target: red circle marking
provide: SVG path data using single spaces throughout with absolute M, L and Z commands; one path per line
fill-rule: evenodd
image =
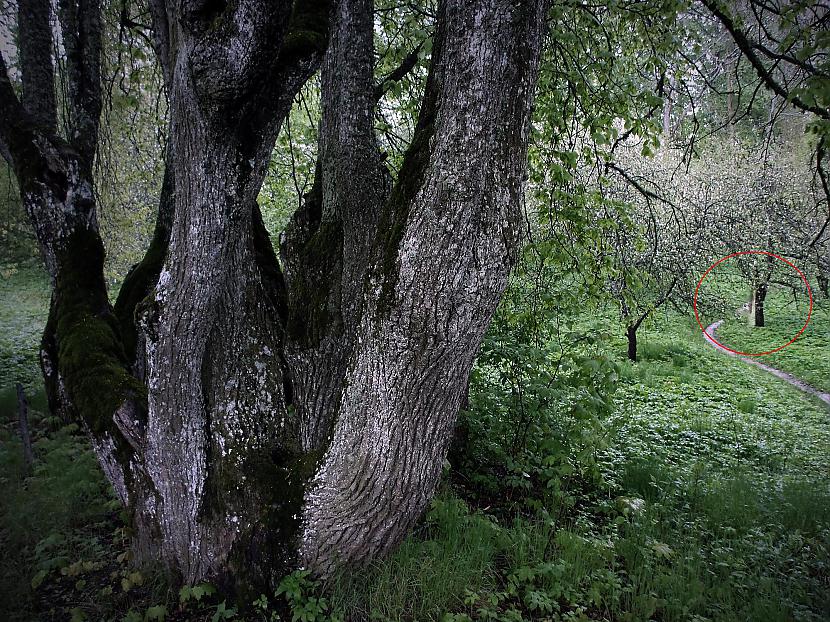
M 738 355 L 754 357 L 767 355 L 781 350 L 796 341 L 806 329 L 811 319 L 813 304 L 813 299 L 811 289 L 808 281 L 803 273 L 792 263 L 786 259 L 771 252 L 756 250 L 737 252 L 726 256 L 720 259 L 710 266 L 704 273 L 699 281 L 695 290 L 693 301 L 693 306 L 696 319 L 705 337 L 721 348 Z M 707 275 L 719 264 L 731 258 L 744 255 L 753 255 L 751 254 L 766 255 L 775 258 L 785 263 L 789 266 L 800 276 L 806 287 L 809 299 L 809 305 L 807 318 L 803 326 L 795 336 L 785 344 L 779 347 L 769 351 L 758 353 L 748 353 L 735 350 L 718 342 L 714 337 L 708 334 L 703 326 L 698 313 L 697 302 L 699 290 Z

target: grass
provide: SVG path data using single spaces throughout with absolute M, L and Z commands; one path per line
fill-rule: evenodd
M 598 456 L 604 487 L 583 490 L 562 500 L 569 507 L 563 514 L 550 504 L 517 510 L 513 519 L 494 518 L 495 507 L 465 513 L 452 497 L 436 502 L 427 529 L 411 537 L 393 557 L 356 576 L 326 588 L 332 600 L 346 611 L 381 620 L 567 620 L 756 621 L 825 620 L 830 618 L 830 506 L 830 415 L 822 404 L 761 371 L 718 353 L 705 342 L 692 319 L 671 315 L 644 328 L 640 364 L 623 360 L 624 341 L 609 343 L 617 355 L 620 377 L 609 429 L 615 430 L 613 439 Z M 466 537 L 476 541 L 475 549 L 452 548 Z
M 640 363 L 627 362 L 623 333 L 603 320 L 579 318 L 587 333 L 610 332 L 575 369 L 613 370 L 614 398 L 606 413 L 592 408 L 598 397 L 584 392 L 593 385 L 565 384 L 537 410 L 526 452 L 505 451 L 493 425 L 514 429 L 506 403 L 498 396 L 474 395 L 479 451 L 449 474 L 425 519 L 394 555 L 320 585 L 296 575 L 285 579 L 292 587 L 259 602 L 259 612 L 235 613 L 233 620 L 269 620 L 275 601 L 289 601 L 297 620 L 540 620 L 813 622 L 830 618 L 830 414 L 823 404 L 763 372 L 717 352 L 705 342 L 693 318 L 662 313 L 640 329 Z M 5 620 L 155 620 L 212 620 L 224 600 L 218 595 L 181 606 L 160 575 L 135 573 L 127 552 L 128 529 L 83 437 L 74 426 L 64 426 L 35 407 L 32 416 L 37 463 L 34 473 L 26 474 L 11 411 L 3 411 L 0 426 L 0 547 L 11 552 L 0 560 L 0 594 Z M 37 383 L 36 348 L 48 298 L 43 277 L 34 268 L 7 276 L 0 313 L 4 330 L 0 356 L 14 363 L 2 386 L 23 377 L 32 387 Z M 800 344 L 804 361 L 819 357 L 819 333 Z M 496 455 L 496 471 L 483 468 Z M 586 400 L 573 408 L 577 394 Z M 486 382 L 477 391 L 491 391 Z
M 3 418 L 13 416 L 17 409 L 15 383 L 20 382 L 24 385 L 33 407 L 45 410 L 45 396 L 43 392 L 38 359 L 38 351 L 42 330 L 48 315 L 49 295 L 48 277 L 39 262 L 30 261 L 12 264 L 0 265 L 0 328 L 0 414 Z
M 779 288 L 772 288 L 765 304 L 765 327 L 750 327 L 746 321 L 729 317 L 718 331 L 719 340 L 725 345 L 745 352 L 763 352 L 779 347 L 798 333 L 806 321 L 808 306 L 803 298 L 793 300 L 792 296 Z M 830 392 L 830 303 L 824 298 L 815 301 L 811 320 L 804 332 L 796 341 L 780 351 L 758 358 L 763 362 L 787 372 L 826 392 Z

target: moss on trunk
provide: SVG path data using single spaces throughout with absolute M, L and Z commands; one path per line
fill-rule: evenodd
M 126 370 L 129 366 L 121 340 L 119 324 L 109 305 L 103 275 L 104 248 L 99 235 L 91 229 L 78 230 L 69 237 L 59 257 L 55 287 L 54 322 L 57 345 L 58 369 L 74 408 L 95 435 L 100 435 L 114 427 L 112 416 L 128 399 L 146 408 L 146 388 Z

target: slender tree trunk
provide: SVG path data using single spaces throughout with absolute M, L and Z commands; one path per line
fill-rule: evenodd
M 662 113 L 662 122 L 663 138 L 666 145 L 670 143 L 672 131 L 672 121 L 673 103 L 672 98 L 674 90 L 675 82 L 673 75 L 668 78 L 668 85 L 665 92 Z
M 16 383 L 16 389 L 18 404 L 18 424 L 19 434 L 21 439 L 25 471 L 27 474 L 31 472 L 34 462 L 34 456 L 32 447 L 28 416 L 28 404 L 23 387 L 21 383 Z
M 727 94 L 727 121 L 729 136 L 732 141 L 735 141 L 736 123 L 735 87 L 734 73 L 737 69 L 734 67 L 728 67 Z
M 628 347 L 627 352 L 628 359 L 633 362 L 637 362 L 637 336 L 638 324 L 629 324 L 626 330 Z
M 765 327 L 764 304 L 767 293 L 767 283 L 761 283 L 753 290 L 752 315 L 752 325 L 756 327 Z

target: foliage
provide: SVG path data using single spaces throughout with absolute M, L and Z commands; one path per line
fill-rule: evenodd
M 48 278 L 39 262 L 28 260 L 0 265 L 0 318 L 0 403 L 0 415 L 9 416 L 16 411 L 15 383 L 22 382 L 30 399 L 35 398 L 38 406 L 45 407 L 40 373 L 38 352 L 42 329 L 48 315 L 49 295 Z

